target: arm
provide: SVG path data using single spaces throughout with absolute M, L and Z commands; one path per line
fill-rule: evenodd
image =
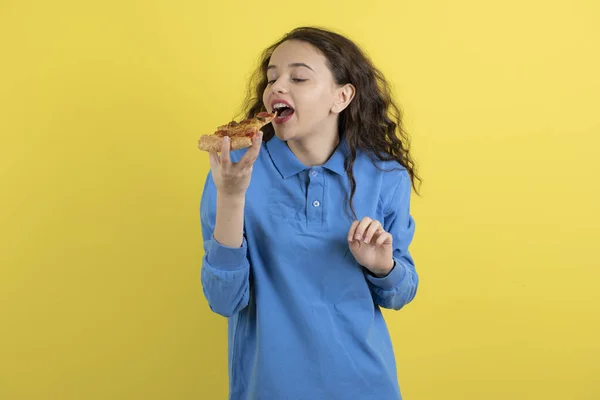
M 204 294 L 212 311 L 224 316 L 229 317 L 247 306 L 249 298 L 249 276 L 250 268 L 247 256 L 247 244 L 243 234 L 244 204 L 244 197 L 232 197 L 218 194 L 211 173 L 208 173 L 201 201 L 200 213 L 205 252 L 202 263 L 201 274 L 201 280 Z
M 249 277 L 250 273 L 250 266 L 247 254 L 247 243 L 243 234 L 245 196 L 250 182 L 252 167 L 258 156 L 262 141 L 262 131 L 252 138 L 252 144 L 238 162 L 236 157 L 240 153 L 230 154 L 230 137 L 222 138 L 220 158 L 216 151 L 208 152 L 211 170 L 206 179 L 200 210 L 205 253 L 202 264 L 201 277 L 204 293 L 212 310 L 221 315 L 229 317 L 243 309 L 248 305 L 250 293 Z
M 414 220 L 410 214 L 410 205 L 411 185 L 408 173 L 404 171 L 395 189 L 384 216 L 383 228 L 393 236 L 393 252 L 394 268 L 384 277 L 378 277 L 366 271 L 367 280 L 375 301 L 381 307 L 398 310 L 413 300 L 417 290 L 419 281 L 413 260 L 409 252 L 408 248 L 413 238 L 415 230 Z

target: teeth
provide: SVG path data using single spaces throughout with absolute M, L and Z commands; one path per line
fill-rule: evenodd
M 284 103 L 277 103 L 273 105 L 273 112 L 276 112 L 284 108 L 290 108 L 291 110 L 291 107 Z

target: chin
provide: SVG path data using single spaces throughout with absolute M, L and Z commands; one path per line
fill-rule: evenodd
M 294 140 L 293 139 L 297 137 L 296 136 L 294 132 L 295 131 L 290 130 L 280 129 L 275 129 L 274 131 L 276 136 L 282 141 Z

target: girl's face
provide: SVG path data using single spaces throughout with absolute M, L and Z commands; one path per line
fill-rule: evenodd
M 318 50 L 308 43 L 292 40 L 283 43 L 277 47 L 271 56 L 267 72 L 268 84 L 263 93 L 263 103 L 268 111 L 278 110 L 278 116 L 273 122 L 275 133 L 283 141 L 303 139 L 314 134 L 321 135 L 327 135 L 333 130 L 337 135 L 337 119 L 340 99 L 338 86 L 334 82 L 332 74 L 327 65 L 327 59 Z

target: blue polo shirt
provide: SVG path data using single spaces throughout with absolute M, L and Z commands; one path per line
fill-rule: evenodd
M 395 267 L 385 278 L 377 278 L 357 263 L 349 249 L 347 235 L 353 220 L 346 204 L 351 185 L 343 168 L 348 151 L 344 138 L 327 162 L 321 166 L 309 167 L 302 164 L 284 142 L 275 137 L 263 144 L 253 168 L 251 182 L 246 195 L 243 245 L 237 248 L 222 246 L 213 237 L 216 215 L 216 188 L 209 172 L 201 199 L 200 213 L 205 252 L 201 270 L 202 287 L 211 310 L 228 318 L 228 353 L 230 400 L 285 400 L 396 400 L 401 398 L 391 340 L 380 308 L 400 309 L 414 298 L 418 284 L 418 277 L 408 248 L 414 234 L 414 221 L 410 214 L 411 185 L 407 171 L 399 163 L 376 161 L 375 166 L 366 153 L 358 151 L 353 170 L 357 185 L 354 200 L 355 211 L 359 220 L 366 216 L 380 221 L 386 231 L 393 235 Z M 238 162 L 247 149 L 231 152 L 231 161 Z

